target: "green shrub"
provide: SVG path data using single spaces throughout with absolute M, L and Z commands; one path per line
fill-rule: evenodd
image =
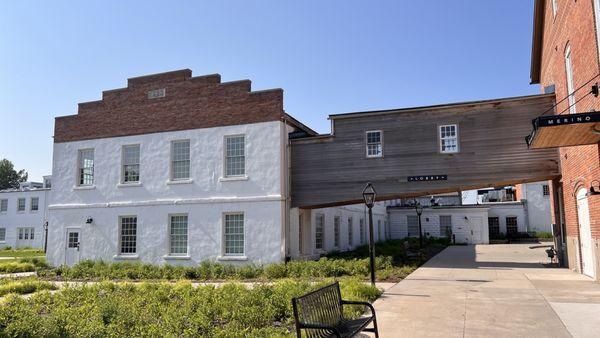
M 0 336 L 36 337 L 41 336 L 81 336 L 90 337 L 121 336 L 164 336 L 255 337 L 278 336 L 293 336 L 293 318 L 291 306 L 291 298 L 304 294 L 321 286 L 326 282 L 314 284 L 305 281 L 283 280 L 271 285 L 256 285 L 252 289 L 239 284 L 227 284 L 221 287 L 209 286 L 193 287 L 188 281 L 175 284 L 157 283 L 146 283 L 138 285 L 104 282 L 88 286 L 68 287 L 57 293 L 39 292 L 28 298 L 7 296 L 0 310 Z M 348 280 L 341 283 L 343 299 L 372 301 L 379 296 L 380 291 L 357 280 Z M 355 317 L 360 314 L 361 308 L 348 308 L 348 315 Z
M 56 286 L 53 284 L 48 282 L 31 279 L 22 280 L 4 279 L 0 281 L 0 297 L 10 293 L 22 294 L 26 294 L 35 292 L 41 290 L 55 290 Z
M 36 267 L 33 263 L 25 262 L 3 262 L 1 263 L 0 264 L 0 273 L 11 273 L 30 272 L 35 271 Z
M 535 232 L 533 237 L 540 238 L 553 238 L 553 234 L 550 232 L 546 232 L 543 231 L 539 232 Z

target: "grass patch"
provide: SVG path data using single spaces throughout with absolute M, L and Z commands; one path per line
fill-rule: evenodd
M 326 278 L 355 277 L 365 280 L 369 278 L 368 246 L 362 246 L 353 251 L 338 253 L 333 253 L 316 261 L 304 261 L 296 260 L 284 263 L 265 265 L 233 265 L 206 261 L 194 266 L 155 265 L 136 262 L 109 262 L 86 260 L 71 267 L 63 266 L 50 270 L 42 270 L 37 273 L 42 277 L 52 279 L 95 281 L 106 280 L 179 280 L 183 279 L 205 281 L 241 280 L 260 281 L 294 278 L 321 279 Z M 376 244 L 376 275 L 378 281 L 388 281 L 393 282 L 401 280 L 411 273 L 423 262 L 444 248 L 448 243 L 441 240 L 428 239 L 424 250 L 419 255 L 418 240 L 414 239 L 407 240 L 392 240 Z
M 32 257 L 34 258 L 21 258 L 15 261 L 0 261 L 0 273 L 10 273 L 31 272 L 39 270 L 49 268 L 44 258 Z
M 0 297 L 4 296 L 11 293 L 18 294 L 29 294 L 37 291 L 44 290 L 54 290 L 57 288 L 54 284 L 44 281 L 33 279 L 0 279 Z
M 105 282 L 89 286 L 70 287 L 52 294 L 45 292 L 37 293 L 28 299 L 9 295 L 0 310 L 0 336 L 45 337 L 74 336 L 90 337 L 121 336 L 135 337 L 139 336 L 170 337 L 196 336 L 219 337 L 254 337 L 293 336 L 293 316 L 291 306 L 291 298 L 308 292 L 324 285 L 326 283 L 312 284 L 307 281 L 283 280 L 271 285 L 258 285 L 252 288 L 232 283 L 220 287 L 208 286 L 193 287 L 188 281 L 175 284 L 159 283 L 144 283 L 139 285 Z M 342 294 L 345 299 L 372 301 L 379 296 L 380 291 L 357 280 L 346 280 L 341 283 Z M 359 308 L 349 308 L 347 315 L 357 317 L 363 310 Z
M 0 250 L 0 257 L 9 257 L 17 259 L 18 258 L 42 257 L 46 255 L 44 254 L 43 250 L 31 249 L 11 249 L 9 246 L 7 250 L 7 248 Z

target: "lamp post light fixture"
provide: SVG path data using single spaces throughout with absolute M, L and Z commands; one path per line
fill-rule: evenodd
M 422 229 L 422 225 L 421 216 L 423 211 L 423 207 L 420 202 L 419 202 L 415 200 L 415 205 L 414 203 L 415 210 L 418 216 L 419 236 L 419 247 L 421 251 L 423 247 Z
M 371 283 L 375 287 L 375 257 L 374 238 L 373 221 L 372 208 L 374 205 L 376 197 L 376 192 L 372 184 L 368 182 L 362 193 L 363 198 L 366 206 L 367 206 L 369 215 L 369 255 L 370 261 Z

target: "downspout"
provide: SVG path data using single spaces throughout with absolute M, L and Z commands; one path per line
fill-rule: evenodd
M 291 142 L 288 136 L 288 125 L 286 120 L 283 120 L 282 135 L 283 143 L 282 141 L 284 166 L 283 195 L 284 200 L 283 225 L 283 246 L 282 250 L 283 260 L 287 261 L 291 255 L 290 250 L 290 232 L 291 216 L 290 211 L 291 201 L 290 188 L 291 164 L 290 160 Z

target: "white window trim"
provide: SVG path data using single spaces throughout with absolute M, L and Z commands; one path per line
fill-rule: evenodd
M 365 131 L 365 150 L 366 158 L 383 158 L 384 150 L 384 134 L 382 130 L 367 130 L 369 131 Z M 371 133 L 376 133 L 377 131 L 380 135 L 381 153 L 376 155 L 369 155 L 368 148 L 369 143 L 368 142 L 368 134 Z
M 569 110 L 569 114 L 577 114 L 576 106 L 576 102 L 573 74 L 572 56 L 571 51 L 570 45 L 568 45 L 565 51 L 564 58 L 565 64 L 565 68 L 567 84 L 567 101 L 569 106 L 570 106 Z
M 340 249 L 341 245 L 341 229 L 342 217 L 339 215 L 335 215 L 333 219 L 334 240 L 334 246 L 333 244 L 334 249 Z M 336 220 L 338 220 L 338 226 L 337 237 L 336 235 Z M 336 239 L 337 241 L 337 246 L 336 243 Z
M 138 144 L 128 144 L 122 145 L 121 150 L 121 176 L 120 181 L 117 187 L 136 186 L 141 186 L 141 176 L 142 178 L 141 171 L 141 144 L 137 143 Z M 139 151 L 139 156 L 137 165 L 139 166 L 139 173 L 138 181 L 133 181 L 125 182 L 125 173 L 124 152 L 126 147 L 134 147 L 132 146 L 137 146 Z
M 314 245 L 315 251 L 318 253 L 326 252 L 326 230 L 325 219 L 325 215 L 321 213 L 316 213 L 315 216 L 315 234 L 314 239 L 315 237 Z M 320 248 L 317 247 L 317 239 L 316 241 L 317 234 L 317 230 L 316 232 L 317 227 L 318 219 L 320 216 L 323 220 L 322 235 L 322 247 Z
M 558 7 L 557 0 L 551 0 L 551 4 L 552 8 L 553 18 L 555 18 L 557 14 L 558 10 Z
M 6 243 L 6 227 L 0 227 L 0 229 L 4 229 L 4 239 L 0 239 L 0 243 Z
M 27 199 L 23 197 L 23 198 L 17 198 L 16 208 L 16 212 L 19 213 L 25 213 L 27 210 Z M 22 199 L 25 201 L 24 205 L 24 209 L 22 210 L 19 209 L 19 201 Z
M 189 213 L 174 213 L 168 214 L 167 221 L 167 253 L 162 257 L 165 259 L 191 259 L 190 255 L 190 251 L 189 220 Z M 187 233 L 187 239 L 186 254 L 175 254 L 171 253 L 171 218 L 174 216 L 188 216 Z
M 138 242 L 139 234 L 139 217 L 136 215 L 118 215 L 118 237 L 117 254 L 112 258 L 119 259 L 139 259 L 139 240 Z M 131 218 L 136 217 L 136 253 L 121 253 L 122 247 L 122 218 Z
M 241 133 L 242 134 L 235 134 L 225 135 L 223 138 L 223 168 L 222 177 L 219 178 L 219 182 L 248 180 L 247 171 L 246 161 L 247 157 L 247 151 L 246 147 L 247 143 L 245 134 Z M 244 175 L 227 175 L 227 138 L 235 138 L 238 137 L 244 137 Z
M 37 213 L 40 209 L 39 197 L 30 197 L 30 205 L 29 209 L 30 213 Z M 34 199 L 37 198 L 37 209 L 35 210 L 31 209 L 33 208 L 33 199 Z
M 169 169 L 169 177 L 166 184 L 184 184 L 193 182 L 192 178 L 192 146 L 191 139 L 187 138 L 181 139 L 175 139 L 170 141 Z M 173 176 L 173 165 L 174 147 L 174 143 L 181 142 L 185 142 L 183 141 L 188 141 L 190 146 L 189 151 L 189 162 L 190 160 L 189 169 L 189 177 L 185 178 L 175 179 Z
M 458 123 L 452 123 L 448 124 L 442 124 L 438 125 L 437 131 L 438 145 L 438 152 L 441 154 L 455 154 L 460 152 L 460 140 L 459 127 Z M 456 134 L 456 145 L 457 143 L 456 151 L 443 151 L 442 148 L 442 141 L 441 132 L 443 127 L 447 127 L 448 126 L 455 126 Z
M 246 216 L 244 212 L 240 211 L 232 211 L 228 212 L 223 212 L 221 221 L 222 225 L 221 234 L 221 255 L 216 258 L 219 260 L 246 260 L 248 259 L 246 255 L 247 251 L 247 237 Z M 243 253 L 239 254 L 227 254 L 226 251 L 225 235 L 226 221 L 226 215 L 243 215 L 244 222 L 243 225 L 243 232 L 244 238 L 243 249 Z
M 0 208 L 0 214 L 6 214 L 8 211 L 9 206 L 8 208 L 8 206 L 9 202 L 8 204 L 8 199 L 4 199 L 0 199 L 0 205 L 2 200 L 3 201 L 5 200 L 6 202 L 6 210 L 1 210 Z
M 76 172 L 76 182 L 75 187 L 79 188 L 80 190 L 93 189 L 95 188 L 96 177 L 95 176 L 96 159 L 95 148 L 80 148 L 82 149 L 77 149 Z M 81 152 L 86 151 L 87 151 L 90 150 L 93 152 L 94 162 L 92 173 L 92 183 L 90 184 L 80 184 L 81 180 L 81 175 L 80 170 L 82 169 L 80 166 L 81 156 Z

